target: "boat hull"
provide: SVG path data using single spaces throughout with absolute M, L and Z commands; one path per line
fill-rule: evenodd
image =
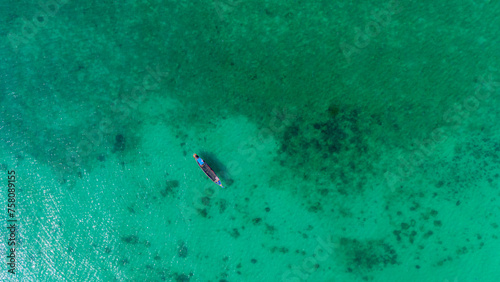
M 209 178 L 216 184 L 222 187 L 223 187 L 218 177 L 208 164 L 203 161 L 197 154 L 194 154 L 193 156 L 197 162 L 198 165 L 203 171 L 207 176 Z

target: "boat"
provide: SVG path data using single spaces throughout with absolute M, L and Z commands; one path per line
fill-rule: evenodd
M 197 162 L 197 163 L 199 166 L 208 177 L 215 183 L 223 188 L 224 188 L 222 185 L 220 180 L 215 173 L 210 167 L 210 166 L 206 163 L 196 154 L 193 155 L 193 156 Z

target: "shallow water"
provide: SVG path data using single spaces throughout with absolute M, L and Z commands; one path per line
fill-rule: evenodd
M 408 1 L 314 2 L 241 1 L 237 0 L 189 2 L 161 1 L 88 1 L 84 4 L 63 0 L 3 4 L 0 14 L 0 87 L 1 205 L 8 209 L 8 171 L 16 172 L 16 275 L 3 263 L 0 281 L 498 281 L 500 277 L 499 206 L 500 143 L 498 106 L 500 102 L 499 34 L 500 4 L 494 1 L 468 0 L 455 4 Z M 213 184 L 198 167 L 191 154 L 198 153 L 217 173 L 226 189 Z M 7 262 L 9 230 L 4 230 L 2 244 Z M 0 219 L 5 226 L 9 217 L 6 212 Z

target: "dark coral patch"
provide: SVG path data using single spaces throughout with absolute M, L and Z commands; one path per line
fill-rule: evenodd
M 184 242 L 180 241 L 178 244 L 178 256 L 184 258 L 186 258 L 188 255 L 188 249 Z
M 240 234 L 238 230 L 238 229 L 235 228 L 230 232 L 229 233 L 231 236 L 232 237 L 236 239 L 237 238 L 241 235 Z
M 202 204 L 206 206 L 210 206 L 210 198 L 205 196 L 206 197 L 202 197 L 201 200 Z
M 401 241 L 401 231 L 399 230 L 394 230 L 393 233 L 396 237 L 397 239 L 397 241 Z
M 100 162 L 104 162 L 106 160 L 106 156 L 104 154 L 100 154 L 97 158 Z
M 160 195 L 161 193 L 162 197 L 167 197 L 165 196 L 171 195 L 175 193 L 175 188 L 179 187 L 179 181 L 175 180 L 169 180 L 167 181 L 166 182 L 166 186 L 160 191 Z
M 266 225 L 266 229 L 265 233 L 274 234 L 274 233 L 276 230 L 277 229 L 273 226 L 268 224 L 264 224 Z
M 203 217 L 207 218 L 206 217 L 208 216 L 208 212 L 206 208 L 204 209 L 197 209 L 198 213 L 199 214 Z
M 296 175 L 310 181 L 317 177 L 313 174 L 303 172 L 306 166 L 309 170 L 319 171 L 318 175 L 325 175 L 335 182 L 339 183 L 338 187 L 349 193 L 353 192 L 352 186 L 356 188 L 356 192 L 361 192 L 367 180 L 351 176 L 360 172 L 365 172 L 371 168 L 370 162 L 357 163 L 359 156 L 368 154 L 368 139 L 364 135 L 370 132 L 364 132 L 366 125 L 360 121 L 358 111 L 335 106 L 326 114 L 320 115 L 313 123 L 308 123 L 300 117 L 276 134 L 280 144 L 277 160 L 281 165 L 286 167 Z M 318 189 L 317 193 L 326 196 L 331 192 L 327 189 Z M 346 187 L 351 187 L 348 191 Z
M 136 244 L 140 241 L 139 240 L 138 236 L 132 235 L 128 236 L 126 236 L 121 238 L 122 241 L 128 244 Z
M 176 273 L 174 274 L 175 280 L 177 282 L 189 282 L 192 275 L 193 274 L 188 275 L 184 274 L 180 274 Z
M 270 249 L 270 250 L 272 253 L 277 252 L 279 252 L 284 253 L 284 254 L 289 252 L 289 249 L 285 247 L 279 247 L 275 246 Z
M 316 212 L 321 211 L 323 210 L 322 206 L 320 202 L 316 202 L 315 204 L 311 205 L 308 209 L 309 213 L 310 212 L 318 213 Z
M 330 117 L 335 117 L 339 114 L 340 110 L 338 106 L 334 105 L 330 105 L 328 109 L 328 113 Z
M 430 230 L 426 232 L 423 236 L 424 239 L 428 239 L 429 237 L 433 235 L 433 231 L 430 231 Z
M 220 199 L 219 202 L 219 213 L 221 214 L 226 210 L 227 206 L 227 201 L 224 199 Z
M 125 150 L 125 146 L 126 142 L 125 137 L 121 134 L 117 134 L 115 137 L 115 141 L 113 149 L 113 153 L 114 152 L 124 151 Z
M 356 269 L 361 272 L 364 270 L 380 269 L 387 266 L 397 264 L 397 254 L 393 247 L 381 240 L 376 240 L 360 241 L 356 239 L 342 238 L 340 240 L 340 245 L 345 257 L 347 266 L 352 269 Z

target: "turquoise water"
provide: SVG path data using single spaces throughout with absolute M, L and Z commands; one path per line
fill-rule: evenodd
M 15 170 L 16 275 L 9 273 L 10 266 L 3 262 L 0 277 L 1 281 L 454 281 L 500 281 L 499 203 L 500 145 L 499 121 L 500 53 L 500 5 L 497 1 L 467 0 L 449 4 L 429 1 L 250 1 L 236 0 L 202 1 L 45 1 L 3 3 L 0 10 L 0 136 L 1 226 L 8 225 L 8 175 Z M 198 167 L 191 154 L 198 153 L 218 174 L 225 188 L 213 184 Z M 2 229 L 3 261 L 7 263 L 9 230 Z

